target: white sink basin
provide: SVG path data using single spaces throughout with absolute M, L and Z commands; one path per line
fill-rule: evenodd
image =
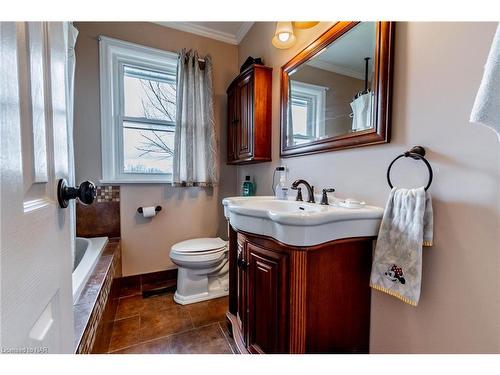
M 371 206 L 365 206 L 361 208 L 345 208 L 334 205 L 324 205 L 301 202 L 278 200 L 273 197 L 261 196 L 263 197 L 233 197 L 223 199 L 224 211 L 226 217 L 234 228 L 238 230 L 271 237 L 288 245 L 301 246 L 311 246 L 339 239 L 346 238 L 373 236 L 377 235 L 383 212 L 382 208 Z

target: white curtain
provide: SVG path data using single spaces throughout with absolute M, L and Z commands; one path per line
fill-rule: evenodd
M 215 129 L 213 85 L 212 80 L 212 62 L 210 56 L 206 56 L 203 64 L 200 60 L 197 52 L 183 50 L 180 54 L 178 67 L 177 78 L 176 128 L 175 133 L 175 149 L 173 159 L 173 186 L 199 186 L 210 187 L 217 184 L 217 149 Z

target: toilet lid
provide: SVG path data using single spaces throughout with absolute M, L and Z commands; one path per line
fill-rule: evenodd
M 177 243 L 172 246 L 171 251 L 178 253 L 186 253 L 203 252 L 207 251 L 220 249 L 226 246 L 226 242 L 220 238 L 197 238 L 184 241 Z

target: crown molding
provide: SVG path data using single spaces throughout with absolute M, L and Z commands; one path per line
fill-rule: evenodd
M 323 61 L 319 60 L 310 60 L 305 64 L 317 68 L 333 72 L 339 74 L 362 80 L 364 80 L 364 72 L 357 71 L 337 65 Z
M 239 44 L 241 42 L 252 27 L 254 24 L 254 22 L 243 22 L 241 26 L 236 35 L 237 44 Z
M 156 24 L 167 27 L 190 33 L 221 41 L 229 44 L 238 45 L 253 25 L 254 22 L 244 22 L 236 34 L 228 33 L 192 23 L 193 22 L 153 22 Z

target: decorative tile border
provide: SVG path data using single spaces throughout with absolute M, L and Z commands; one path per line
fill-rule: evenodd
M 97 189 L 97 201 L 98 203 L 107 202 L 119 202 L 120 200 L 120 186 L 102 185 L 98 185 L 96 191 Z

